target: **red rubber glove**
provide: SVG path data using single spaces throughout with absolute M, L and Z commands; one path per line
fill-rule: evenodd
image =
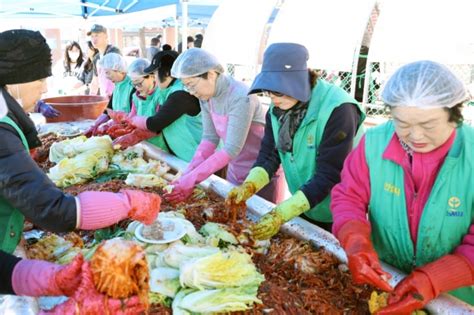
M 447 255 L 437 260 L 422 267 L 416 269 L 398 284 L 388 300 L 388 306 L 379 311 L 377 315 L 400 314 L 410 314 L 414 311 L 422 308 L 429 302 L 441 293 L 466 286 L 474 285 L 474 268 L 470 262 L 462 256 L 454 254 L 455 255 Z
M 125 135 L 120 136 L 113 141 L 113 145 L 120 145 L 120 149 L 125 149 L 138 143 L 144 140 L 146 140 L 153 137 L 157 135 L 157 134 L 147 130 L 140 129 L 136 129 L 131 132 Z
M 30 260 L 26 259 L 22 260 L 15 266 L 12 277 L 12 284 L 14 291 L 17 295 L 37 296 L 48 295 L 58 296 L 65 295 L 71 295 L 80 284 L 81 267 L 83 263 L 83 256 L 79 253 L 70 264 L 64 266 L 40 260 Z
M 119 123 L 123 121 L 127 121 L 128 119 L 128 114 L 124 112 L 120 111 L 115 111 L 108 108 L 106 110 L 109 117 L 116 122 Z
M 71 297 L 65 302 L 57 306 L 52 310 L 47 312 L 42 312 L 39 314 L 55 314 L 59 315 L 66 314 L 97 314 L 124 315 L 141 314 L 145 311 L 145 307 L 140 301 L 136 295 L 128 299 L 112 299 L 102 294 L 97 291 L 94 284 L 89 262 L 85 262 L 82 264 L 81 281 L 80 285 Z
M 374 249 L 370 239 L 370 228 L 368 224 L 356 220 L 352 220 L 345 223 L 340 229 L 337 236 L 347 255 L 349 263 L 348 263 L 354 282 L 358 284 L 370 284 L 384 291 L 391 292 L 393 289 L 387 281 L 392 276 L 388 273 L 384 272 L 380 264 L 378 256 Z
M 40 161 L 39 160 L 39 157 L 38 148 L 33 148 L 35 149 L 30 149 L 29 152 L 32 159 L 36 162 Z

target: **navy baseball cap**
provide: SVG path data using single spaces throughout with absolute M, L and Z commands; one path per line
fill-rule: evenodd
M 98 24 L 93 24 L 90 30 L 90 31 L 87 32 L 88 37 L 89 36 L 93 33 L 107 33 L 107 29 L 103 26 Z
M 262 91 L 271 91 L 280 93 L 294 98 L 300 101 L 305 102 L 309 101 L 311 94 L 311 89 L 307 61 L 309 58 L 308 50 L 303 45 L 292 43 L 273 43 L 265 50 L 261 72 L 256 77 L 250 89 L 249 94 L 258 93 Z

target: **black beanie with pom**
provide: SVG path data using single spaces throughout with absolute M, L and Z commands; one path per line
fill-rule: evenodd
M 40 32 L 21 29 L 4 31 L 0 33 L 0 87 L 9 84 L 14 84 L 31 82 L 51 76 L 51 51 L 45 39 Z

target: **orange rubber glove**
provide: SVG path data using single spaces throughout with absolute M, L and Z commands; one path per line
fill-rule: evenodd
M 356 220 L 352 220 L 345 223 L 339 230 L 337 237 L 345 251 L 349 261 L 348 265 L 355 283 L 360 284 L 370 284 L 384 291 L 391 292 L 393 289 L 387 281 L 392 276 L 388 273 L 384 272 L 380 264 L 378 256 L 374 249 L 370 239 L 370 228 L 368 224 Z
M 474 268 L 470 262 L 462 256 L 454 254 L 455 255 L 447 255 L 431 263 L 416 269 L 396 286 L 388 301 L 388 306 L 379 311 L 377 315 L 400 314 L 410 314 L 414 311 L 422 308 L 429 302 L 441 293 L 466 286 L 474 285 Z
M 130 205 L 130 209 L 128 214 L 131 219 L 139 221 L 147 225 L 151 224 L 155 221 L 158 214 L 160 210 L 161 203 L 161 199 L 158 194 L 150 193 L 145 192 L 137 190 L 121 190 L 120 192 L 128 197 Z

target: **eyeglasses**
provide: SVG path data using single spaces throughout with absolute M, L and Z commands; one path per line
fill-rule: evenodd
M 269 97 L 269 98 L 274 97 L 280 97 L 284 96 L 284 94 L 277 92 L 269 91 L 265 91 L 265 90 L 257 94 L 260 96 Z
M 148 78 L 149 78 L 150 75 L 145 75 L 147 76 L 143 76 L 143 80 L 142 80 L 139 82 L 132 82 L 132 85 L 135 87 L 141 87 L 143 86 L 143 82 Z
M 196 88 L 199 83 L 200 83 L 200 79 L 202 79 L 202 77 L 198 77 L 198 78 L 195 83 L 191 85 L 183 83 L 184 89 L 186 92 L 190 93 L 194 93 L 196 92 Z

